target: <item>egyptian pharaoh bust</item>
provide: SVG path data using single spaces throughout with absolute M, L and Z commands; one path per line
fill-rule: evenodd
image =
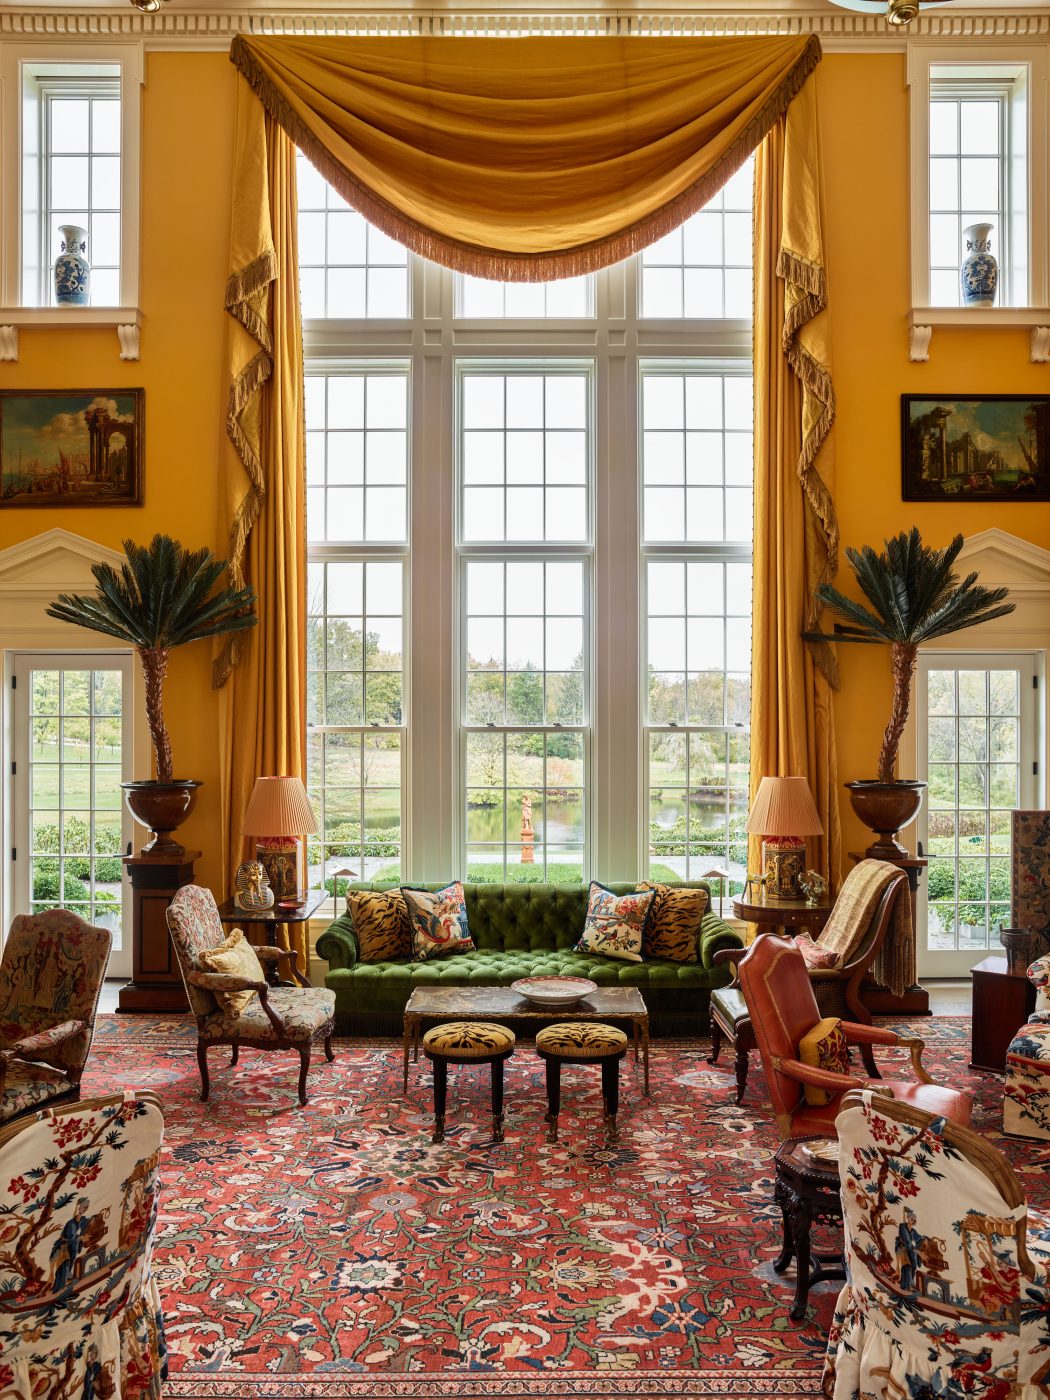
M 262 911 L 271 908 L 274 902 L 274 897 L 264 866 L 259 862 L 252 859 L 243 863 L 238 869 L 235 880 L 235 902 L 238 907 L 247 911 Z

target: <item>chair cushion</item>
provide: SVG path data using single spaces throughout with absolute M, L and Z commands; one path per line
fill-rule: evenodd
M 28 1110 L 43 1106 L 49 1101 L 74 1090 L 74 1082 L 58 1071 L 46 1066 L 13 1060 L 9 1064 L 0 1089 L 0 1122 L 5 1122 Z
M 358 941 L 361 962 L 372 963 L 412 957 L 412 943 L 408 909 L 400 890 L 383 891 L 348 891 L 347 905 Z
M 625 1052 L 629 1039 L 622 1030 L 600 1022 L 575 1022 L 571 1023 L 557 1023 L 542 1028 L 536 1035 L 536 1048 L 539 1053 L 556 1057 L 600 1059 Z
M 405 901 L 411 932 L 413 957 L 415 961 L 425 961 L 450 954 L 474 950 L 475 946 L 468 928 L 465 897 L 462 882 L 455 881 L 437 891 L 401 886 L 401 892 Z
M 240 928 L 234 928 L 217 948 L 203 948 L 198 955 L 198 970 L 239 977 L 256 982 L 265 982 L 265 974 L 261 962 Z M 239 1016 L 258 995 L 254 990 L 226 991 L 213 990 L 212 994 L 225 1014 L 229 1016 Z
M 707 889 L 678 887 L 641 882 L 638 886 L 639 891 L 654 890 L 656 895 L 643 935 L 643 955 L 647 958 L 659 958 L 682 963 L 694 963 L 698 961 L 698 941 L 703 917 L 710 905 Z
M 734 1028 L 743 1021 L 750 1021 L 750 1014 L 739 987 L 714 988 L 711 993 L 711 1006 L 713 1011 L 717 1005 L 720 1018 L 725 1024 Z
M 267 1000 L 284 1024 L 287 1039 L 297 1042 L 310 1039 L 334 1015 L 335 993 L 327 989 L 294 987 L 269 988 Z M 228 1015 L 220 1010 L 202 1019 L 199 1033 L 203 1040 L 236 1037 L 247 1040 L 269 1041 L 278 1039 L 278 1035 L 257 996 L 239 1015 Z
M 967 1095 L 948 1088 L 909 1081 L 885 1081 L 879 1080 L 869 1086 L 873 1092 L 891 1091 L 895 1099 L 909 1104 L 935 1116 L 942 1116 L 963 1126 L 969 1126 L 973 1100 Z M 841 1109 L 841 1096 L 836 1096 L 831 1102 L 819 1107 L 802 1103 L 791 1116 L 790 1136 L 795 1137 L 810 1135 L 836 1136 L 835 1120 Z
M 842 954 L 833 950 L 824 948 L 814 941 L 807 935 L 796 935 L 791 941 L 802 955 L 807 967 L 815 969 L 833 969 L 842 966 Z
M 850 1070 L 848 1044 L 838 1017 L 824 1017 L 803 1036 L 799 1045 L 799 1058 L 804 1064 L 833 1073 L 848 1074 Z M 812 1085 L 803 1084 L 804 1096 L 808 1104 L 818 1106 L 826 1104 L 837 1095 Z
M 425 1052 L 445 1059 L 463 1061 L 486 1059 L 514 1048 L 516 1041 L 514 1033 L 507 1028 L 496 1023 L 482 1022 L 453 1021 L 432 1028 L 424 1034 L 422 1042 Z
M 647 922 L 656 898 L 655 887 L 619 896 L 596 882 L 591 882 L 583 934 L 573 951 L 596 954 L 629 962 L 640 963 Z

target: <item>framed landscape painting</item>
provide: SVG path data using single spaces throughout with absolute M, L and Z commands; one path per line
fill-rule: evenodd
M 1050 395 L 931 395 L 902 395 L 902 494 L 905 501 L 1050 501 Z
M 140 389 L 41 391 L 0 390 L 0 509 L 27 507 L 142 505 L 143 495 L 143 441 L 144 391 Z

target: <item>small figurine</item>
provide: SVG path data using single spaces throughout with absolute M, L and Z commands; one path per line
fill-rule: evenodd
M 798 879 L 798 883 L 804 895 L 807 906 L 815 907 L 826 894 L 828 889 L 827 882 L 820 872 L 811 869 L 803 872 Z
M 238 869 L 235 879 L 235 904 L 244 911 L 258 912 L 270 909 L 274 903 L 274 897 L 267 874 L 263 865 L 254 859 L 243 863 Z

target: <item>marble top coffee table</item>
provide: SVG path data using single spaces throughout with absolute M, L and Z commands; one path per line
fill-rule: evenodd
M 407 1093 L 410 1053 L 414 1063 L 418 1061 L 423 1022 L 438 1023 L 455 1020 L 501 1021 L 511 1019 L 544 1022 L 593 1020 L 631 1023 L 635 1064 L 641 1050 L 644 1078 L 644 1096 L 650 1096 L 649 1073 L 649 1013 L 639 990 L 633 987 L 600 987 L 567 1007 L 555 1008 L 537 1006 L 511 988 L 498 986 L 442 987 L 426 986 L 412 991 L 404 1012 L 403 1051 L 403 1088 Z

